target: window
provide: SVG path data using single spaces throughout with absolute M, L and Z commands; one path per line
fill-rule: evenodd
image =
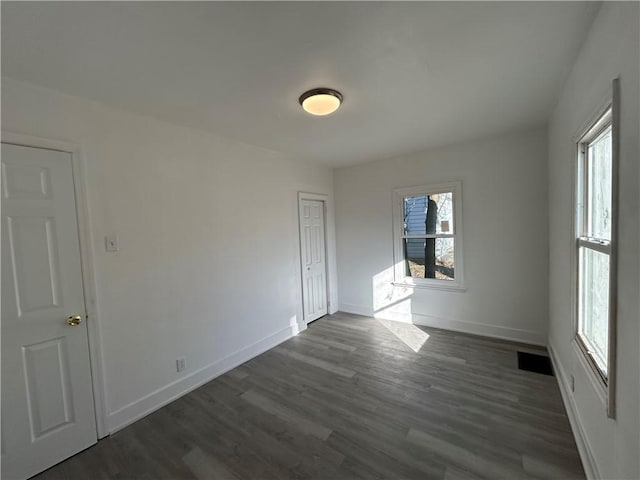
M 462 284 L 461 229 L 461 219 L 459 210 L 461 205 L 461 183 L 446 184 L 399 189 L 394 192 L 394 243 L 395 279 L 396 283 L 441 288 L 461 289 Z
M 578 158 L 576 200 L 576 227 L 577 293 L 577 343 L 602 381 L 606 386 L 610 375 L 610 344 L 615 313 L 612 307 L 612 281 L 615 268 L 613 263 L 615 203 L 613 192 L 615 168 L 613 150 L 612 112 L 610 107 L 588 130 L 578 143 Z

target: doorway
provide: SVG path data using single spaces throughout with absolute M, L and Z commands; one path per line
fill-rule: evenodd
M 326 246 L 326 201 L 319 195 L 299 193 L 299 217 L 303 307 L 303 314 L 305 323 L 309 323 L 327 314 L 328 312 Z
M 96 443 L 98 435 L 96 421 L 81 257 L 72 155 L 66 152 L 6 144 L 2 144 L 2 365 L 2 477 L 15 479 L 28 478 Z

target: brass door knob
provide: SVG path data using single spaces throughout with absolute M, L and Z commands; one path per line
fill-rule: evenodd
M 82 317 L 79 315 L 72 315 L 74 316 L 69 316 L 67 320 L 67 324 L 70 326 L 78 326 L 82 321 Z

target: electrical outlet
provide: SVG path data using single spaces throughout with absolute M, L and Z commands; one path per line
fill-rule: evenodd
M 181 372 L 185 370 L 186 368 L 186 358 L 184 357 L 180 357 L 176 359 L 176 370 L 177 372 Z
M 570 384 L 571 392 L 575 392 L 575 380 L 573 375 L 570 375 Z

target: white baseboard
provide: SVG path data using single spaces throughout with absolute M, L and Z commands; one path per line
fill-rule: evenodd
M 340 309 L 347 313 L 369 316 L 382 319 L 414 324 L 423 326 L 472 334 L 535 345 L 546 346 L 546 339 L 544 335 L 538 332 L 527 330 L 451 319 L 447 319 L 435 316 L 405 312 L 396 312 L 392 310 L 385 310 L 381 312 L 375 313 L 370 309 L 354 305 L 345 304 L 341 304 Z
M 374 314 L 374 310 L 359 306 L 355 305 L 341 303 L 339 306 L 339 311 L 347 313 L 372 317 Z
M 569 420 L 586 476 L 588 480 L 594 480 L 602 478 L 583 427 L 573 396 L 570 391 L 570 382 L 550 340 L 548 342 L 548 350 L 560 390 L 563 401 Z
M 191 391 L 268 350 L 289 339 L 305 328 L 299 327 L 297 324 L 279 331 L 261 340 L 241 349 L 226 357 L 200 369 L 153 392 L 107 415 L 107 426 L 110 434 L 115 432 L 146 416 Z

